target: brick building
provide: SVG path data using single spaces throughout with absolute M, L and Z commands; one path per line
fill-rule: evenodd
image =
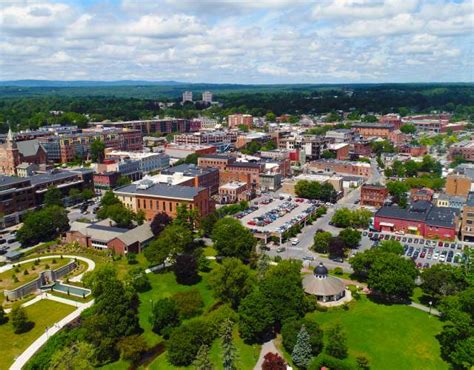
M 234 203 L 242 201 L 246 201 L 251 199 L 251 194 L 248 190 L 247 183 L 243 182 L 232 182 L 219 186 L 219 195 L 220 203 Z
M 404 154 L 408 154 L 412 157 L 419 157 L 428 154 L 428 150 L 426 146 L 418 145 L 402 144 L 404 145 L 400 145 L 396 146 L 398 153 Z
M 464 206 L 462 212 L 462 221 L 460 230 L 461 236 L 462 241 L 474 242 L 474 192 L 470 192 L 467 196 L 466 204 Z
M 192 178 L 192 186 L 205 188 L 209 189 L 210 196 L 217 193 L 219 188 L 219 170 L 215 168 L 207 167 L 199 167 L 192 164 L 182 164 L 177 166 L 171 167 L 161 172 L 162 175 L 168 175 L 179 174 L 183 176 Z
M 453 160 L 457 157 L 459 157 L 466 161 L 474 161 L 474 141 L 463 141 L 456 143 L 452 144 L 449 148 L 448 157 L 449 160 Z
M 372 184 L 365 184 L 361 186 L 360 205 L 363 206 L 370 206 L 379 208 L 383 206 L 385 201 L 389 194 L 388 190 L 385 186 Z
M 406 233 L 420 235 L 427 238 L 437 238 L 445 240 L 454 240 L 458 232 L 459 218 L 459 210 L 454 208 L 446 207 L 435 207 L 432 203 L 424 201 L 413 202 L 407 209 L 396 206 L 384 206 L 377 211 L 374 216 L 374 229 L 378 231 L 392 232 L 401 231 Z
M 327 150 L 335 155 L 335 159 L 340 160 L 345 160 L 349 158 L 350 145 L 345 143 L 333 143 L 335 144 L 330 144 L 327 146 Z
M 446 194 L 453 196 L 467 196 L 471 190 L 471 186 L 472 182 L 471 178 L 465 175 L 455 174 L 451 174 L 447 176 L 445 188 Z
M 380 137 L 388 139 L 390 135 L 395 129 L 394 124 L 372 123 L 354 123 L 351 127 L 358 133 L 365 138 L 372 137 Z
M 131 129 L 140 131 L 144 135 L 148 135 L 158 133 L 164 134 L 173 133 L 177 133 L 196 132 L 200 130 L 201 124 L 199 120 L 195 120 L 172 118 L 166 118 L 162 119 L 142 120 L 129 121 L 107 122 L 102 122 L 90 123 L 91 126 L 121 128 Z
M 136 212 L 142 210 L 145 214 L 146 220 L 151 221 L 157 213 L 163 212 L 172 218 L 176 218 L 178 206 L 184 205 L 192 209 L 198 209 L 200 217 L 205 217 L 214 210 L 214 203 L 210 200 L 208 188 L 162 184 L 155 184 L 152 180 L 144 179 L 140 183 L 127 185 L 114 190 L 115 195 L 121 200 L 124 205 Z
M 248 114 L 234 114 L 228 116 L 228 127 L 231 129 L 238 128 L 242 125 L 248 127 L 248 128 L 252 127 L 253 123 L 253 116 Z
M 17 168 L 21 163 L 34 164 L 38 165 L 47 163 L 47 156 L 44 147 L 39 143 L 37 139 L 21 141 L 17 142 L 15 139 L 11 130 L 10 129 L 4 144 L 0 144 L 0 173 L 7 175 L 18 175 Z
M 216 147 L 212 145 L 187 144 L 168 144 L 165 148 L 165 153 L 170 157 L 174 158 L 183 159 L 192 154 L 204 155 L 216 153 Z
M 414 188 L 410 190 L 410 198 L 412 202 L 420 201 L 424 201 L 431 202 L 433 199 L 434 192 L 432 189 L 428 188 Z
M 310 170 L 317 172 L 330 172 L 340 174 L 344 174 L 353 175 L 357 176 L 370 177 L 371 173 L 371 166 L 369 163 L 361 162 L 357 162 L 334 160 L 329 160 L 321 159 L 316 161 L 310 162 L 309 166 Z
M 148 222 L 143 223 L 143 224 L 132 229 L 115 227 L 110 219 L 106 219 L 96 223 L 73 222 L 69 231 L 66 232 L 65 241 L 68 243 L 76 242 L 85 247 L 101 250 L 107 249 L 112 251 L 117 254 L 124 255 L 131 253 L 140 253 L 150 240 L 154 237 Z

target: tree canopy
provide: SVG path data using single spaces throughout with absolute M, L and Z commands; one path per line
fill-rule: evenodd
M 241 225 L 240 221 L 226 216 L 215 223 L 212 233 L 212 240 L 217 251 L 221 256 L 234 257 L 245 259 L 249 258 L 251 253 L 254 249 L 256 247 L 257 241 L 248 229 Z

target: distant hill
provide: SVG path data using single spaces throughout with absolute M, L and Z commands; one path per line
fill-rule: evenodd
M 153 81 L 131 80 L 107 81 L 95 81 L 79 80 L 71 81 L 49 80 L 11 80 L 9 81 L 0 81 L 0 86 L 25 87 L 97 87 L 120 86 L 173 86 L 184 85 L 185 83 L 174 81 Z

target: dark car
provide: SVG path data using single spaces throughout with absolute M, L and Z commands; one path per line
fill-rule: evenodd
M 385 235 L 384 239 L 387 240 L 388 240 L 390 239 L 390 235 L 386 234 L 388 235 Z
M 407 254 L 407 256 L 410 256 L 408 257 L 412 256 L 414 249 L 414 247 L 409 247 Z

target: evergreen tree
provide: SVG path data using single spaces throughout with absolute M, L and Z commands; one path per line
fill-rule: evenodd
M 24 333 L 32 329 L 34 323 L 30 322 L 29 323 L 28 317 L 25 310 L 24 309 L 19 303 L 12 308 L 11 315 L 11 317 L 12 325 L 16 334 L 19 334 Z
M 6 315 L 4 310 L 2 306 L 0 306 L 0 325 L 1 325 L 7 322 L 8 321 L 8 317 Z
M 309 335 L 304 325 L 303 324 L 298 334 L 296 343 L 291 356 L 294 362 L 298 367 L 303 368 L 307 368 L 310 362 L 312 357 L 312 353 L 311 340 Z
M 230 319 L 226 319 L 222 325 L 222 332 L 221 336 L 223 351 L 223 366 L 224 370 L 235 370 L 236 368 L 235 363 L 237 355 L 235 346 L 233 343 L 233 334 L 232 336 L 233 328 L 233 323 Z
M 214 368 L 209 358 L 209 346 L 205 344 L 203 344 L 199 349 L 199 350 L 193 363 L 193 368 L 196 370 L 213 370 Z
M 346 342 L 346 336 L 340 324 L 337 324 L 328 330 L 328 343 L 326 349 L 327 353 L 332 356 L 337 358 L 342 359 L 346 358 L 348 354 L 348 350 Z

